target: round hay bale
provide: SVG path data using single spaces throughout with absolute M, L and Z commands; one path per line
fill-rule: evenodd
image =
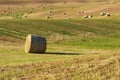
M 80 14 L 82 12 L 79 11 L 78 13 Z
M 49 19 L 51 18 L 51 17 L 50 15 L 45 18 Z
M 111 16 L 110 13 L 106 13 L 106 14 L 109 18 Z
M 101 12 L 100 15 L 103 16 L 107 14 L 105 12 Z
M 50 14 L 54 12 L 52 11 L 51 9 L 49 12 Z
M 34 8 L 31 8 L 31 10 L 34 10 Z
M 84 11 L 81 11 L 81 13 L 84 13 Z
M 94 16 L 92 15 L 88 15 L 88 18 L 92 18 Z
M 27 16 L 26 14 L 25 18 L 29 17 Z
M 41 7 L 39 6 L 38 4 L 37 8 Z
M 84 15 L 83 18 L 88 18 L 88 15 Z
M 67 2 L 64 2 L 65 5 Z
M 50 9 L 52 10 L 54 8 L 51 7 Z
M 63 14 L 66 15 L 65 11 Z
M 52 13 L 49 14 L 50 18 L 51 17 L 55 15 Z
M 26 39 L 25 46 L 25 52 L 30 53 L 45 53 L 46 49 L 46 39 L 42 37 L 35 35 L 33 35 L 29 34 Z

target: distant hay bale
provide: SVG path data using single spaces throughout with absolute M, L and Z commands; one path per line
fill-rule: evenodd
M 34 8 L 31 8 L 31 10 L 34 10 Z
M 64 4 L 68 3 L 64 1 Z
M 55 13 L 51 13 L 47 16 L 51 16 L 50 17 L 55 15 L 53 14 Z
M 38 4 L 37 8 L 41 7 L 39 6 Z
M 51 11 L 50 9 L 49 13 L 53 13 L 52 9 Z
M 8 9 L 11 9 L 9 6 Z
M 26 14 L 25 18 L 29 17 L 27 16 Z
M 77 13 L 81 14 L 79 13 L 84 13 L 84 11 L 80 11 Z
M 88 15 L 88 18 L 92 18 L 94 16 L 92 15 Z
M 79 11 L 78 13 L 80 14 L 82 12 Z
M 8 14 L 11 14 L 11 12 L 8 12 Z
M 34 12 L 30 11 L 29 14 L 30 14 Z
M 3 13 L 6 13 L 6 11 L 3 11 Z
M 45 6 L 41 7 L 44 9 L 45 9 Z
M 6 14 L 6 16 L 9 16 L 9 14 Z
M 1 15 L 4 15 L 4 13 L 1 13 Z
M 48 16 L 46 18 L 48 19 L 52 17 Z
M 88 15 L 84 15 L 83 18 L 88 18 Z
M 52 10 L 54 8 L 51 7 L 50 9 Z
M 30 53 L 45 53 L 46 49 L 46 39 L 42 37 L 35 35 L 28 35 L 26 39 L 25 46 L 25 52 Z
M 103 16 L 107 14 L 105 12 L 101 12 L 100 15 Z
M 65 15 L 66 15 L 65 11 L 64 14 Z
M 110 13 L 106 13 L 106 14 L 109 18 L 111 16 Z
M 84 13 L 84 11 L 81 11 L 81 13 Z
M 29 14 L 29 10 L 28 12 L 25 14 Z

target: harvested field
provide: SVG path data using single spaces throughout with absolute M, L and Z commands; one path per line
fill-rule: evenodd
M 0 80 L 39 80 L 37 79 L 44 80 L 120 80 L 120 18 L 120 14 L 119 7 L 120 3 L 119 0 L 107 0 L 105 2 L 98 0 L 95 1 L 91 0 L 79 0 L 81 1 L 75 0 L 68 0 L 64 1 L 54 0 L 41 1 L 23 0 L 19 1 L 15 0 L 4 1 L 6 0 L 0 0 Z M 26 53 L 24 50 L 24 46 L 27 34 L 35 34 L 40 36 L 46 38 L 47 43 L 46 51 L 43 55 L 41 52 L 37 54 Z M 41 42 L 34 41 L 32 47 L 33 51 L 39 49 Z M 83 18 L 85 14 L 89 18 Z M 101 13 L 106 13 L 105 15 L 101 16 Z M 39 43 L 40 45 L 35 45 Z M 41 46 L 45 45 L 45 43 Z

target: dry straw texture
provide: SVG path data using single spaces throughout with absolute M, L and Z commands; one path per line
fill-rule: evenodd
M 28 35 L 26 39 L 25 46 L 25 52 L 30 53 L 45 53 L 46 49 L 46 39 L 42 37 L 35 35 Z

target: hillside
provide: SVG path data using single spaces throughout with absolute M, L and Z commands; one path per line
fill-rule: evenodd
M 46 79 L 50 80 L 57 79 L 63 80 L 70 79 L 79 80 L 77 79 L 86 80 L 93 79 L 99 80 L 103 79 L 104 80 L 108 79 L 115 80 L 119 79 L 119 72 L 120 56 L 119 52 L 120 46 L 120 19 L 90 19 L 84 20 L 86 19 L 82 19 L 80 20 L 0 20 L 0 74 L 0 79 L 18 79 L 23 79 L 27 80 L 28 79 L 32 80 L 37 79 L 41 79 L 45 80 Z M 24 52 L 24 47 L 25 37 L 29 34 L 37 34 L 46 37 L 47 41 L 47 52 L 44 54 L 29 54 Z
M 2 3 L 6 4 L 4 3 L 8 4 L 12 3 L 13 4 L 19 3 L 19 4 L 23 3 L 21 4 L 27 3 L 31 3 L 29 2 L 34 3 L 41 3 L 46 2 L 47 3 L 56 2 L 54 3 L 59 2 L 89 2 L 87 3 L 92 2 L 115 2 L 120 0 L 105 0 L 107 1 L 99 0 L 33 0 L 35 1 L 31 0 L 0 0 L 0 3 L 4 4 Z
M 13 0 L 13 3 L 8 2 L 9 5 L 7 5 L 5 1 L 4 5 L 2 2 L 0 6 L 0 19 L 80 19 L 84 17 L 86 15 L 93 16 L 89 18 L 93 18 L 97 19 L 106 18 L 119 18 L 120 14 L 119 16 L 120 10 L 119 12 L 120 6 L 119 7 L 120 3 L 120 2 L 105 2 L 107 3 L 101 2 L 85 3 L 80 3 L 68 2 L 67 4 L 61 3 L 54 3 L 56 4 L 50 3 L 52 4 L 48 3 L 31 2 L 24 2 L 18 3 L 20 2 L 14 2 Z M 101 13 L 103 12 L 112 14 L 111 15 L 110 17 L 104 16 L 100 16 L 100 12 Z
M 120 20 L 120 4 L 119 0 L 115 1 L 110 0 L 106 0 L 106 2 L 100 2 L 104 0 L 73 0 L 58 0 L 41 0 L 43 1 L 31 0 L 0 0 L 0 80 L 58 80 L 119 80 L 120 78 Z M 24 48 L 25 41 L 28 34 L 34 34 L 39 35 L 46 38 L 47 42 L 47 49 L 45 53 L 25 53 Z
M 94 19 L 90 19 L 86 20 L 82 19 L 83 20 L 12 20 L 4 20 L 0 21 L 0 41 L 4 41 L 2 43 L 10 42 L 11 43 L 15 45 L 17 43 L 21 44 L 22 45 L 24 44 L 25 38 L 28 34 L 37 34 L 46 37 L 48 41 L 48 43 L 66 45 L 86 47 L 97 48 L 119 48 L 119 44 L 120 38 L 119 39 L 120 32 L 119 34 L 120 26 L 119 19 L 111 19 L 106 20 L 102 19 L 100 20 Z M 99 43 L 100 41 L 100 45 Z

